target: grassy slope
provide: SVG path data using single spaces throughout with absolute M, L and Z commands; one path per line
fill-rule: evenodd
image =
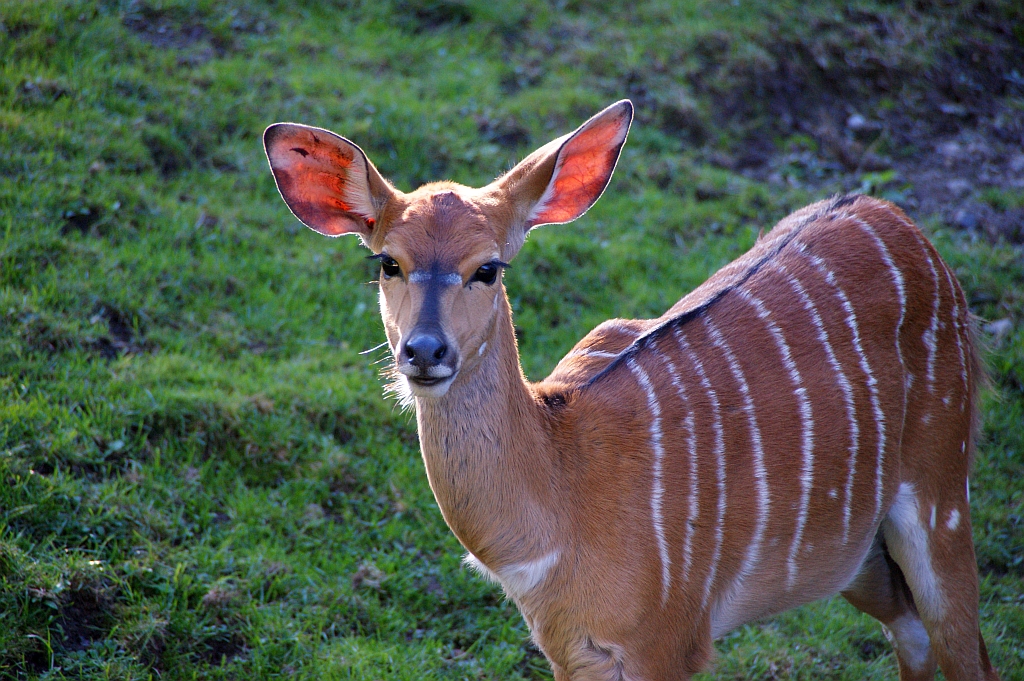
M 495 588 L 468 574 L 425 484 L 411 419 L 381 398 L 375 358 L 358 354 L 382 341 L 371 268 L 354 239 L 324 240 L 298 225 L 278 198 L 260 149 L 259 134 L 270 121 L 293 120 L 329 127 L 357 141 L 402 189 L 442 176 L 477 185 L 614 99 L 627 94 L 639 102 L 639 118 L 609 192 L 579 225 L 547 228 L 531 238 L 506 279 L 522 332 L 524 369 L 538 378 L 588 329 L 609 316 L 653 316 L 753 242 L 758 230 L 830 190 L 860 186 L 900 199 L 912 188 L 892 172 L 837 171 L 827 163 L 790 164 L 782 183 L 716 160 L 755 147 L 815 153 L 819 141 L 779 124 L 750 85 L 778 62 L 777 45 L 884 55 L 894 74 L 913 74 L 939 61 L 952 34 L 973 39 L 970 11 L 953 6 L 941 16 L 862 2 L 857 10 L 896 25 L 897 44 L 840 28 L 858 17 L 826 6 L 790 23 L 796 4 L 653 2 L 629 16 L 583 0 L 557 6 L 514 2 L 219 3 L 24 0 L 0 7 L 0 563 L 0 676 L 62 678 L 269 678 L 284 676 L 368 679 L 546 678 L 549 673 L 514 609 Z M 1024 492 L 1024 261 L 1019 247 L 991 243 L 920 215 L 945 257 L 955 266 L 979 315 L 1010 319 L 1015 328 L 988 353 L 995 381 L 985 401 L 985 435 L 971 488 L 986 635 L 1005 679 L 1024 679 Z M 893 678 L 894 662 L 877 624 L 836 599 L 738 630 L 723 639 L 714 678 Z M 894 156 L 913 153 L 894 136 L 876 147 Z M 884 113 L 900 99 L 878 95 L 869 102 Z M 1004 204 L 1021 197 L 993 190 Z

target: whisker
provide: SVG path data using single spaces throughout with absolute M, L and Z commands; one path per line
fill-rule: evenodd
M 380 349 L 388 345 L 388 341 L 385 341 L 372 348 L 361 351 L 357 354 L 362 355 L 367 355 Z

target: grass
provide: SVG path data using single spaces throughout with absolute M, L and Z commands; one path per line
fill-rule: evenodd
M 966 288 L 974 312 L 990 321 L 1010 319 L 1009 330 L 989 339 L 984 433 L 971 487 L 985 638 L 1004 679 L 1024 680 L 1024 259 L 1020 244 L 997 233 L 961 230 L 926 203 L 913 164 L 956 125 L 980 130 L 1001 115 L 1013 141 L 1024 99 L 1011 74 L 1024 20 L 1015 3 L 949 3 L 935 10 L 868 2 L 846 4 L 648 2 L 633 10 L 603 3 L 427 0 L 225 3 L 208 0 L 13 0 L 0 7 L 0 578 L 0 676 L 19 679 L 252 678 L 428 679 L 551 678 L 516 611 L 495 588 L 467 572 L 426 485 L 411 417 L 382 398 L 375 347 L 383 340 L 371 265 L 354 239 L 323 240 L 296 223 L 278 197 L 261 151 L 260 133 L 271 121 L 292 120 L 330 128 L 355 140 L 403 190 L 441 176 L 476 185 L 617 98 L 633 97 L 639 116 L 610 189 L 585 219 L 532 236 L 507 276 L 527 374 L 541 378 L 585 331 L 610 316 L 654 316 L 752 243 L 758 232 L 797 207 L 837 190 L 861 189 L 902 201 L 925 227 Z M 838 599 L 742 628 L 718 641 L 719 660 L 706 678 L 893 679 L 896 664 L 878 626 Z M 1020 191 L 991 184 L 977 189 L 978 200 L 1001 214 L 1020 208 Z M 846 120 L 852 108 L 882 127 L 838 134 L 800 121 Z M 925 115 L 940 94 L 952 114 Z

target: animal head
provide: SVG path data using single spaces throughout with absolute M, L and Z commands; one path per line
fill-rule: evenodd
M 567 223 L 584 214 L 600 196 L 610 180 L 632 121 L 633 105 L 626 99 L 606 108 L 571 133 L 543 145 L 508 172 L 480 189 L 449 182 L 431 182 L 405 194 L 383 178 L 358 145 L 329 131 L 292 123 L 272 124 L 264 133 L 264 145 L 279 191 L 292 212 L 307 226 L 325 236 L 356 234 L 380 263 L 380 307 L 396 368 L 416 397 L 439 397 L 484 353 L 498 317 L 506 307 L 501 272 L 520 250 L 530 229 L 541 225 Z

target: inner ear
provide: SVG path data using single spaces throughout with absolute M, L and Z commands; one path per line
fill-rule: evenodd
M 382 208 L 394 191 L 379 174 L 359 147 L 348 140 L 324 129 L 289 123 L 279 123 L 268 127 L 264 134 L 264 143 L 269 163 L 279 190 L 286 203 L 299 220 L 319 233 L 329 236 L 356 233 L 368 242 Z
M 505 217 L 506 231 L 502 257 L 508 261 L 519 251 L 529 230 L 536 226 L 569 222 L 581 216 L 595 203 L 609 183 L 631 124 L 633 109 L 630 100 L 622 100 L 600 112 L 572 133 L 552 141 L 534 152 L 489 187 L 499 203 L 509 206 Z
M 558 151 L 552 175 L 542 195 L 527 219 L 527 229 L 544 224 L 558 224 L 570 222 L 583 215 L 599 198 L 610 181 L 631 123 L 633 110 L 630 101 L 624 100 L 596 115 L 576 131 L 563 143 Z

